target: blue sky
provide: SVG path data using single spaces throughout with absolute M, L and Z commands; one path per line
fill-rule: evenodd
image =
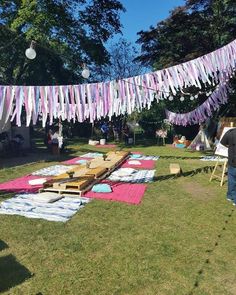
M 151 25 L 155 26 L 158 22 L 164 19 L 169 15 L 169 11 L 176 7 L 184 4 L 186 2 L 183 0 L 120 0 L 120 1 L 126 9 L 126 12 L 121 14 L 121 22 L 123 26 L 123 35 L 124 38 L 133 43 L 137 40 L 137 32 L 144 30 L 148 30 Z M 122 36 L 119 35 L 114 38 L 114 42 Z

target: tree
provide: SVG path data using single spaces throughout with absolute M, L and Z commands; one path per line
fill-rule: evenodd
M 97 69 L 98 72 L 100 72 L 100 80 L 109 80 L 126 78 L 142 74 L 145 70 L 145 67 L 139 62 L 134 60 L 136 59 L 139 53 L 136 46 L 132 45 L 132 43 L 121 37 L 116 43 L 112 43 L 108 49 L 109 59 L 109 63 Z
M 235 0 L 186 0 L 186 5 L 175 8 L 167 19 L 157 24 L 156 28 L 152 27 L 147 31 L 138 32 L 139 38 L 137 42 L 141 45 L 141 55 L 137 58 L 142 64 L 152 66 L 154 70 L 162 69 L 171 66 L 190 60 L 212 51 L 226 44 L 235 38 L 236 26 L 236 4 Z M 202 94 L 195 101 L 180 102 L 178 96 L 172 101 L 165 100 L 162 108 L 168 108 L 173 111 L 181 112 L 181 113 L 190 111 L 206 100 L 206 95 Z M 196 94 L 198 90 L 193 87 L 186 90 L 191 93 Z M 231 96 L 231 103 L 233 100 L 235 106 L 235 97 Z M 157 106 L 153 106 L 155 109 Z
M 13 0 L 11 1 L 4 1 L 0 5 L 0 50 L 1 54 L 0 73 L 1 78 L 5 83 L 32 84 L 76 83 L 80 82 L 80 74 L 82 62 L 92 65 L 101 65 L 108 62 L 108 54 L 104 44 L 113 34 L 120 32 L 121 25 L 119 18 L 119 13 L 125 9 L 120 2 L 116 0 L 70 0 L 66 1 L 54 0 Z M 31 40 L 37 41 L 37 58 L 32 61 L 26 60 L 24 56 L 24 52 Z M 10 46 L 6 46 L 6 40 L 9 40 Z
M 233 0 L 187 0 L 185 6 L 179 7 L 173 10 L 167 19 L 157 24 L 156 28 L 151 27 L 149 31 L 142 31 L 138 33 L 139 37 L 137 41 L 141 46 L 142 50 L 141 54 L 138 58 L 143 64 L 153 66 L 154 69 L 159 69 L 177 64 L 189 60 L 207 53 L 220 47 L 233 40 L 236 32 L 236 2 Z

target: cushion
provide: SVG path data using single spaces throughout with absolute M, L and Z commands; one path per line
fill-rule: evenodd
M 56 201 L 62 198 L 64 196 L 57 193 L 49 192 L 41 192 L 43 193 L 38 193 L 34 195 L 30 195 L 29 199 L 27 200 L 31 201 L 43 203 L 51 203 Z
M 102 184 L 97 184 L 92 187 L 92 192 L 103 193 L 108 193 L 112 192 L 111 186 L 109 184 L 101 183 Z
M 176 144 L 176 147 L 179 148 L 185 148 L 186 147 L 185 144 Z
M 77 160 L 76 163 L 80 164 L 84 164 L 87 163 L 87 160 L 79 159 L 81 160 Z
M 129 163 L 127 164 L 134 165 L 141 165 L 141 162 L 137 160 L 131 160 L 127 162 Z
M 139 158 L 143 156 L 140 154 L 133 154 L 129 157 L 134 159 Z
M 113 172 L 113 175 L 120 177 L 130 176 L 132 174 L 138 171 L 132 168 L 121 168 Z
M 29 184 L 33 186 L 34 185 L 41 185 L 47 181 L 48 180 L 44 178 L 41 178 L 37 179 L 33 179 L 28 181 Z

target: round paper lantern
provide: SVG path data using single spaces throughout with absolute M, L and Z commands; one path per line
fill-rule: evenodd
M 31 47 L 27 49 L 26 48 L 25 54 L 27 58 L 32 60 L 33 59 L 36 57 L 36 51 Z
M 81 73 L 83 78 L 88 79 L 90 75 L 90 73 L 89 69 L 85 68 L 86 69 L 83 69 L 82 73 Z

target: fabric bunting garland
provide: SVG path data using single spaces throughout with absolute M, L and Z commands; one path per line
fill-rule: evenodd
M 219 86 L 205 102 L 194 110 L 190 112 L 181 114 L 177 113 L 174 113 L 168 110 L 166 110 L 166 116 L 168 121 L 173 124 L 178 125 L 184 125 L 182 126 L 192 125 L 204 122 L 210 117 L 214 114 L 212 113 L 219 108 L 219 106 L 226 103 L 228 99 L 228 93 L 229 89 L 228 85 L 220 84 Z
M 113 115 L 130 114 L 135 110 L 140 110 L 144 108 L 150 108 L 153 101 L 166 99 L 171 95 L 175 95 L 180 92 L 189 87 L 194 86 L 200 89 L 210 85 L 215 85 L 224 81 L 228 81 L 233 75 L 236 67 L 236 39 L 227 45 L 215 51 L 203 56 L 185 63 L 154 72 L 142 75 L 116 81 L 110 81 L 102 83 L 96 83 L 77 85 L 45 86 L 0 86 L 0 118 L 1 120 L 3 107 L 5 106 L 6 112 L 5 120 L 16 120 L 16 125 L 21 126 L 21 120 L 22 108 L 25 107 L 26 117 L 26 123 L 28 127 L 31 121 L 35 125 L 40 116 L 43 125 L 45 127 L 47 119 L 52 125 L 53 119 L 59 118 L 70 121 L 70 120 L 82 122 L 89 119 L 91 123 L 109 115 L 110 119 Z M 199 118 L 202 120 L 201 115 L 197 115 L 190 121 L 192 122 Z M 208 115 L 213 110 L 208 108 Z

